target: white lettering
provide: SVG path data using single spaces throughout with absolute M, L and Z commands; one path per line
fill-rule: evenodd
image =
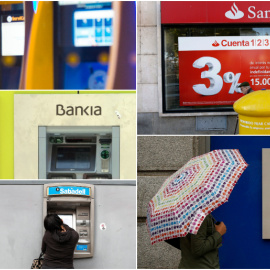
M 257 13 L 257 18 L 264 18 L 263 13 L 263 11 L 259 10 Z
M 269 18 L 269 16 L 268 16 L 270 12 L 270 10 L 264 10 L 266 11 L 260 10 L 256 11 L 255 8 L 255 6 L 250 6 L 248 9 L 249 15 L 248 13 L 248 18 L 252 19 L 256 18 L 260 19 Z
M 253 16 L 252 18 L 249 14 L 248 17 L 249 18 L 251 18 L 252 19 L 256 17 L 256 13 L 251 9 L 254 9 L 255 11 L 255 6 L 250 6 L 248 9 L 249 12 L 253 14 Z
M 81 195 L 85 195 L 85 190 L 82 190 L 69 188 L 66 190 L 62 188 L 60 190 L 60 194 L 74 194 Z

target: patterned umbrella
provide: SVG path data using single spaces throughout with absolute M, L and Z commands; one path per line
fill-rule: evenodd
M 193 158 L 185 165 L 165 181 L 157 193 L 149 203 L 147 213 L 147 225 L 152 244 L 161 241 L 179 237 L 184 237 L 187 233 L 196 234 L 205 217 L 215 209 L 227 201 L 236 183 L 248 165 L 240 154 L 239 150 L 234 149 L 232 150 L 215 150 L 206 154 Z

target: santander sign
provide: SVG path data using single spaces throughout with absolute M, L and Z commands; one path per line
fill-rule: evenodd
M 233 20 L 242 18 L 244 15 L 244 13 L 238 9 L 238 8 L 235 3 L 234 3 L 230 10 L 225 13 L 225 16 L 230 19 L 234 19 Z
M 249 6 L 247 10 L 248 13 L 247 17 L 250 19 L 261 19 L 270 18 L 270 10 L 256 10 L 256 7 L 254 6 Z M 230 10 L 229 10 L 225 13 L 225 17 L 226 17 L 229 19 L 235 20 L 240 19 L 244 17 L 244 12 L 239 9 L 235 3 L 233 3 Z

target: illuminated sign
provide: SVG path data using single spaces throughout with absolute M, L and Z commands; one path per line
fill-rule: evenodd
M 47 195 L 71 195 L 86 196 L 90 196 L 91 192 L 90 193 L 90 188 L 81 187 L 73 186 L 59 186 L 55 187 L 49 187 L 47 190 Z
M 113 42 L 113 14 L 114 14 L 113 10 L 89 10 L 85 11 L 76 11 L 74 14 L 74 45 L 77 47 L 82 47 L 103 46 L 111 46 Z
M 77 245 L 76 248 L 77 251 L 87 251 L 87 245 Z
M 37 13 L 38 5 L 38 1 L 33 1 L 33 9 L 35 13 Z

